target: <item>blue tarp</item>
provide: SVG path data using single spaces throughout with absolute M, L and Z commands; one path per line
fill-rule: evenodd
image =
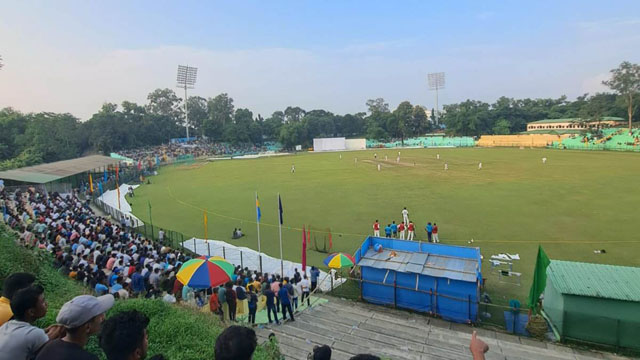
M 479 248 L 463 247 L 384 238 L 368 237 L 363 243 L 355 255 L 357 264 L 361 267 L 362 279 L 362 294 L 364 299 L 372 303 L 390 305 L 438 315 L 447 320 L 464 323 L 476 322 L 478 314 L 479 288 L 482 278 L 480 252 Z M 376 244 L 382 245 L 382 250 L 378 252 L 372 250 Z

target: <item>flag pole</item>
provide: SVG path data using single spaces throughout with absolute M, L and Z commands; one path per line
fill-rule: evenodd
M 282 238 L 282 215 L 280 212 L 280 206 L 281 202 L 280 198 L 280 194 L 278 192 L 278 203 L 279 223 L 279 242 L 280 248 L 281 268 L 281 275 L 284 279 L 283 264 L 283 259 Z
M 257 223 L 257 229 L 258 247 L 259 265 L 260 273 L 262 273 L 262 267 L 261 250 L 260 229 L 260 218 L 259 209 L 257 205 L 256 207 Z M 258 200 L 257 191 L 255 192 L 256 204 L 258 205 Z

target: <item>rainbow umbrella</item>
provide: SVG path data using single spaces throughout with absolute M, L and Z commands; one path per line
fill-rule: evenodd
M 341 253 L 332 253 L 324 260 L 324 264 L 331 268 L 338 268 L 349 267 L 354 266 L 356 262 L 353 256 L 349 254 Z
M 184 263 L 175 277 L 184 285 L 193 288 L 206 288 L 215 287 L 231 280 L 234 270 L 234 266 L 228 262 L 224 260 L 209 258 L 192 259 Z

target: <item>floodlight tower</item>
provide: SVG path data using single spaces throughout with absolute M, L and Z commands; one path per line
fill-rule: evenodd
M 444 89 L 445 85 L 445 72 L 439 72 L 437 73 L 428 73 L 428 84 L 430 90 L 435 90 L 435 112 L 436 124 L 439 124 L 439 118 L 438 95 L 438 89 Z
M 187 93 L 187 89 L 192 89 L 194 88 L 197 76 L 197 68 L 183 65 L 178 65 L 177 76 L 177 87 L 184 89 L 185 93 L 185 99 L 184 103 L 185 113 L 185 121 L 186 133 L 187 141 L 189 138 L 189 126 L 187 106 L 188 98 Z

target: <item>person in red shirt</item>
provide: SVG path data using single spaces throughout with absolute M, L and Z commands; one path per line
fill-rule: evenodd
M 224 321 L 224 314 L 222 313 L 222 309 L 219 302 L 218 295 L 218 287 L 214 287 L 216 288 L 213 288 L 213 292 L 209 300 L 209 304 L 210 310 L 212 313 L 220 316 L 222 321 Z
M 404 222 L 400 222 L 398 225 L 399 238 L 401 239 L 405 239 L 405 227 Z
M 435 243 L 439 243 L 438 232 L 438 228 L 436 223 L 434 222 L 432 231 L 433 241 Z
M 374 236 L 379 237 L 380 235 L 380 225 L 378 221 L 377 219 L 373 224 Z
M 410 221 L 408 227 L 408 240 L 413 240 L 414 238 L 415 227 L 412 221 Z

